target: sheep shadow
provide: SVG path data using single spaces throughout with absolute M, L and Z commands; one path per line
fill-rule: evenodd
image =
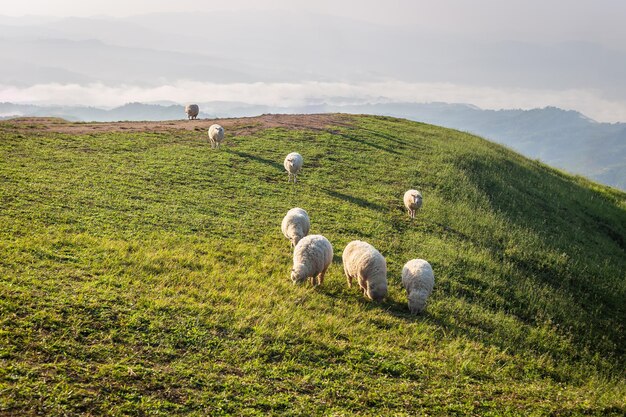
M 346 133 L 338 133 L 338 135 L 342 137 L 351 141 L 360 143 L 366 145 L 382 151 L 387 152 L 398 155 L 400 153 L 393 149 L 373 143 L 357 137 L 355 136 L 350 135 Z
M 362 130 L 366 131 L 371 135 L 392 142 L 401 146 L 418 150 L 422 150 L 426 148 L 426 147 L 422 145 L 418 145 L 417 143 L 406 140 L 402 140 L 395 137 L 391 135 L 378 132 L 370 129 L 362 128 Z
M 370 209 L 377 211 L 383 211 L 387 209 L 379 204 L 371 202 L 361 198 L 342 193 L 336 191 L 321 187 L 321 188 L 325 193 L 334 198 L 342 200 L 350 203 L 355 204 L 363 208 Z
M 399 301 L 389 297 L 381 302 L 374 302 L 363 295 L 358 283 L 353 280 L 352 287 L 348 287 L 345 276 L 341 275 L 343 279 L 341 283 L 334 282 L 330 285 L 325 284 L 315 287 L 311 287 L 311 291 L 335 301 L 350 299 L 355 303 L 363 307 L 368 310 L 376 310 L 404 320 L 411 321 L 422 318 L 428 314 L 427 311 L 418 315 L 412 315 L 408 309 L 408 305 L 406 301 Z
M 227 151 L 236 155 L 246 159 L 250 159 L 257 162 L 270 166 L 278 170 L 284 170 L 283 165 L 278 162 L 261 157 L 257 155 L 252 154 L 231 149 Z

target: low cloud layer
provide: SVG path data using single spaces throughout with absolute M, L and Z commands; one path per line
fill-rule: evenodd
M 241 83 L 219 84 L 190 81 L 181 81 L 175 83 L 154 87 L 144 87 L 128 85 L 112 86 L 97 83 L 88 85 L 72 84 L 41 84 L 25 87 L 0 85 L 0 95 L 2 101 L 26 104 L 50 104 L 113 107 L 132 102 L 146 102 L 169 101 L 180 103 L 195 102 L 227 101 L 274 106 L 298 106 L 323 102 L 334 104 L 348 104 L 394 102 L 433 102 L 470 103 L 485 109 L 519 108 L 526 109 L 550 106 L 576 110 L 598 121 L 607 122 L 626 122 L 626 104 L 604 98 L 598 92 L 591 90 L 559 90 L 503 89 L 441 83 L 411 83 L 396 81 L 361 83 L 317 82 L 293 83 Z

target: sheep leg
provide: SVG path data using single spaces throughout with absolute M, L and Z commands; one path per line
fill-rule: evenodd
M 358 280 L 358 281 L 361 291 L 363 295 L 367 295 L 366 294 L 368 283 L 368 281 L 363 279 L 360 276 Z
M 352 286 L 352 278 L 348 273 L 344 265 L 344 272 L 347 278 L 347 283 L 349 288 L 353 287 Z
M 324 278 L 326 271 L 326 269 L 325 269 L 319 274 L 318 279 L 318 285 L 322 285 L 323 283 Z

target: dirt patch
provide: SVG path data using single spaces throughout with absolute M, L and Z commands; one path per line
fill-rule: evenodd
M 343 114 L 296 114 L 292 115 L 278 114 L 265 114 L 260 116 L 237 118 L 187 120 L 119 122 L 71 122 L 57 118 L 21 118 L 11 119 L 0 122 L 0 126 L 10 126 L 21 131 L 28 130 L 75 134 L 94 134 L 108 132 L 156 132 L 160 133 L 175 131 L 207 131 L 210 125 L 217 123 L 223 126 L 229 136 L 235 136 L 248 135 L 260 130 L 279 127 L 302 130 L 325 130 L 331 126 L 347 126 L 351 124 L 352 116 Z

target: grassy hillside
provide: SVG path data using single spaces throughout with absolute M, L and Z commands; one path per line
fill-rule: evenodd
M 94 132 L 57 129 L 61 122 L 0 122 L 0 415 L 482 415 L 623 415 L 626 410 L 626 255 L 626 194 L 564 174 L 474 136 L 429 125 L 383 117 L 331 117 L 325 126 L 285 116 L 278 128 L 261 119 L 225 120 L 228 144 L 217 152 L 209 149 L 204 128 L 138 129 L 109 124 Z M 321 288 L 290 284 L 291 249 L 279 230 L 283 215 L 296 205 L 309 211 L 313 233 L 325 235 L 335 247 L 335 260 Z M 369 241 L 388 258 L 390 298 L 380 306 L 364 300 L 356 288 L 347 289 L 340 262 L 342 248 L 354 238 Z M 436 284 L 425 315 L 410 317 L 400 282 L 401 265 L 415 257 L 427 259 L 435 270 Z M 305 167 L 296 187 L 288 184 L 281 160 L 294 149 L 304 155 Z M 402 207 L 402 193 L 411 186 L 423 190 L 425 205 L 412 222 Z

